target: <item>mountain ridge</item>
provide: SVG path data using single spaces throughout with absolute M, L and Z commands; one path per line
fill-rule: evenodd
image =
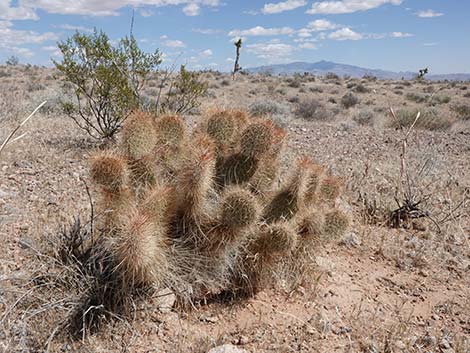
M 374 76 L 380 79 L 412 79 L 416 77 L 417 73 L 409 71 L 400 72 L 378 69 L 374 69 L 322 60 L 317 62 L 312 63 L 299 61 L 285 64 L 279 64 L 259 66 L 245 69 L 245 71 L 253 73 L 270 73 L 274 75 L 292 75 L 298 73 L 302 73 L 306 72 L 320 76 L 323 76 L 328 73 L 334 73 L 340 76 L 349 76 L 357 78 L 361 78 L 366 75 Z M 449 74 L 432 74 L 426 75 L 426 79 L 431 80 L 435 80 L 470 81 L 470 74 L 462 73 L 451 73 Z

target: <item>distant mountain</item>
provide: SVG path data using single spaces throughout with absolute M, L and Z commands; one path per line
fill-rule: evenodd
M 296 73 L 302 73 L 307 72 L 316 75 L 322 76 L 330 72 L 342 76 L 349 76 L 357 78 L 360 78 L 366 75 L 374 76 L 380 79 L 399 79 L 403 78 L 408 79 L 413 79 L 417 74 L 413 72 L 396 72 L 377 69 L 372 69 L 326 61 L 321 61 L 314 63 L 300 62 L 296 62 L 285 64 L 270 65 L 251 68 L 244 70 L 253 73 L 269 73 L 273 75 L 292 75 Z M 457 74 L 430 75 L 426 75 L 426 79 L 433 80 L 453 80 L 470 81 L 470 74 Z

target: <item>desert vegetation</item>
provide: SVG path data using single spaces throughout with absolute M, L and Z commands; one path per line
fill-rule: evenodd
M 0 234 L 6 245 L 0 260 L 0 349 L 9 352 L 36 351 L 143 351 L 151 349 L 172 352 L 204 352 L 227 342 L 247 351 L 467 352 L 469 348 L 469 189 L 469 130 L 467 84 L 443 82 L 343 78 L 333 73 L 321 78 L 303 74 L 287 77 L 239 72 L 235 82 L 230 75 L 214 71 L 192 72 L 181 66 L 178 70 L 148 70 L 135 95 L 128 74 L 120 76 L 131 98 L 112 117 L 118 119 L 111 137 L 77 127 L 63 102 L 77 103 L 77 86 L 65 69 L 15 64 L 0 66 L 1 95 L 0 136 L 1 143 L 40 103 L 47 101 L 14 135 L 0 153 Z M 100 126 L 92 111 L 83 111 L 92 126 Z M 91 39 L 106 41 L 96 32 Z M 122 104 L 113 98 L 105 104 Z M 107 69 L 117 69 L 112 62 Z

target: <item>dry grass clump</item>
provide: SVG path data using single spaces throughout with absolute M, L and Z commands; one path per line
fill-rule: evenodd
M 449 129 L 453 125 L 453 120 L 449 117 L 445 116 L 436 110 L 434 109 L 428 109 L 420 112 L 420 118 L 416 122 L 414 126 L 418 129 L 437 131 L 444 131 Z M 396 112 L 396 118 L 392 119 L 389 123 L 389 127 L 396 128 L 408 128 L 412 126 L 416 119 L 419 110 L 411 110 L 401 109 Z
M 269 283 L 273 269 L 281 263 L 290 263 L 292 269 L 305 268 L 320 242 L 337 238 L 345 232 L 348 222 L 346 216 L 335 208 L 335 201 L 340 193 L 340 180 L 324 174 L 324 169 L 306 158 L 300 160 L 279 190 L 274 187 L 274 181 L 279 174 L 280 158 L 286 134 L 269 120 L 248 120 L 244 112 L 232 110 L 210 112 L 201 125 L 190 134 L 178 116 L 154 116 L 137 112 L 131 115 L 124 125 L 119 151 L 103 152 L 93 157 L 91 167 L 92 179 L 100 189 L 99 212 L 104 220 L 98 224 L 99 248 L 98 255 L 103 253 L 106 273 L 84 297 L 76 315 L 86 317 L 91 305 L 103 308 L 103 313 L 115 310 L 107 298 L 120 297 L 119 302 L 126 303 L 125 298 L 135 292 L 170 288 L 182 304 L 189 303 L 219 295 L 252 295 Z M 94 318 L 87 317 L 82 322 L 88 322 Z M 168 165 L 174 167 L 169 174 Z M 295 256 L 301 253 L 310 256 Z M 292 277 L 302 275 L 295 272 Z M 96 252 L 91 246 L 88 251 Z
M 365 126 L 371 125 L 373 124 L 374 116 L 374 112 L 371 110 L 361 110 L 353 116 L 353 120 L 360 125 Z
M 459 120 L 468 121 L 470 120 L 470 105 L 462 104 L 456 104 L 458 105 L 454 105 L 451 109 L 456 113 Z

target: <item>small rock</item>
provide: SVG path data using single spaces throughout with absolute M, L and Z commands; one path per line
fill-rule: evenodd
M 441 318 L 436 314 L 433 314 L 432 317 L 433 320 L 437 321 Z
M 214 316 L 209 316 L 203 315 L 198 318 L 202 321 L 211 323 L 215 323 L 218 322 L 219 319 L 218 318 Z
M 451 345 L 447 338 L 443 338 L 441 341 L 440 346 L 440 348 L 446 349 L 450 349 L 451 347 Z
M 361 241 L 358 236 L 353 232 L 348 233 L 350 234 L 346 234 L 342 241 L 342 244 L 349 248 L 355 248 L 360 246 L 361 245 Z
M 167 313 L 171 311 L 176 301 L 176 297 L 175 295 L 170 289 L 166 288 L 158 292 L 156 304 L 159 311 L 163 313 Z
M 226 344 L 219 346 L 215 347 L 208 351 L 208 353 L 248 353 L 248 351 L 239 348 L 231 344 Z

